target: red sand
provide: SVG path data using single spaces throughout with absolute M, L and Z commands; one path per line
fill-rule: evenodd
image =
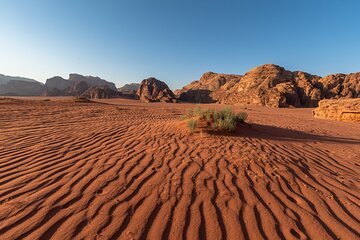
M 184 123 L 178 119 L 193 104 L 145 104 L 129 100 L 102 100 L 113 105 L 96 103 L 73 103 L 60 97 L 54 101 L 41 101 L 36 97 L 37 101 L 19 100 L 0 100 L 0 239 L 211 239 L 360 239 L 360 124 L 315 119 L 311 118 L 311 109 L 278 109 L 247 107 L 251 126 L 240 127 L 234 135 L 189 134 Z M 221 107 L 218 105 L 202 105 L 206 107 Z M 239 111 L 245 108 L 234 108 Z

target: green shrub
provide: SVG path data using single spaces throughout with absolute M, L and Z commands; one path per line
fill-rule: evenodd
M 201 116 L 202 115 L 202 111 L 200 107 L 201 106 L 197 106 L 194 108 L 193 115 L 196 116 Z
M 214 114 L 214 121 L 213 126 L 214 130 L 222 131 L 233 132 L 236 128 L 237 122 L 237 118 L 235 114 L 232 110 L 231 108 L 224 108 Z
M 205 118 L 207 121 L 207 122 L 211 122 L 213 119 L 215 112 L 214 110 L 208 109 L 204 111 L 203 110 L 201 117 Z
M 237 114 L 237 121 L 241 123 L 244 123 L 246 120 L 248 115 L 247 112 L 241 112 Z
M 235 131 L 238 123 L 244 123 L 247 118 L 247 112 L 241 112 L 237 114 L 229 107 L 224 108 L 218 111 L 211 109 L 202 110 L 198 105 L 193 111 L 189 109 L 188 113 L 180 118 L 182 120 L 188 119 L 187 125 L 191 132 L 194 132 L 197 127 L 204 129 L 208 131 L 231 132 Z
M 189 119 L 187 122 L 187 125 L 190 131 L 193 132 L 194 132 L 197 126 L 197 121 L 193 119 Z

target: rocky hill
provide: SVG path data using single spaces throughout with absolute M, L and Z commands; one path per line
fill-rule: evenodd
M 141 85 L 137 93 L 137 96 L 138 94 L 140 100 L 144 102 L 177 102 L 177 101 L 174 94 L 170 89 L 167 84 L 157 79 L 152 77 L 144 80 L 141 83 Z
M 37 96 L 42 94 L 44 90 L 44 85 L 41 83 L 35 80 L 27 78 L 19 77 L 8 76 L 1 74 L 0 75 L 0 95 L 4 95 L 23 96 Z
M 299 107 L 303 106 L 308 107 L 315 107 L 321 99 L 336 98 L 354 98 L 360 96 L 360 73 L 330 75 L 324 78 L 304 72 L 298 71 L 291 72 L 279 66 L 271 64 L 265 64 L 251 70 L 242 76 L 238 75 L 218 74 L 210 72 L 203 75 L 200 80 L 191 83 L 183 88 L 180 92 L 179 100 L 193 102 L 217 102 L 226 104 L 243 105 L 248 104 L 275 107 L 285 107 L 292 106 Z
M 198 81 L 194 81 L 188 85 L 182 88 L 177 94 L 179 96 L 179 100 L 183 101 L 201 103 L 209 103 L 217 101 L 216 97 L 214 97 L 212 93 L 217 90 L 221 88 L 228 89 L 238 82 L 241 76 L 240 75 L 218 74 L 211 72 L 206 72 Z
M 41 96 L 44 91 L 44 86 L 42 83 L 19 80 L 11 80 L 3 84 L 0 84 L 0 95 L 7 96 Z
M 0 84 L 4 84 L 12 80 L 22 81 L 31 82 L 39 82 L 33 79 L 21 77 L 13 76 L 9 76 L 1 74 L 0 75 Z
M 70 74 L 68 79 L 64 79 L 58 76 L 48 79 L 45 84 L 45 91 L 44 95 L 49 96 L 80 96 L 88 90 L 94 87 L 102 87 L 106 86 L 113 91 L 117 91 L 115 84 L 102 79 L 98 77 L 87 76 L 83 76 L 78 74 Z

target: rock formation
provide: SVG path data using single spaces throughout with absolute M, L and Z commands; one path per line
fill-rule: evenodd
M 74 83 L 70 81 L 58 76 L 56 76 L 48 79 L 47 79 L 45 84 L 46 90 L 44 94 L 44 95 L 49 96 L 59 96 L 64 95 L 64 91 Z
M 213 92 L 219 89 L 224 86 L 224 89 L 228 88 L 237 82 L 238 82 L 241 76 L 237 75 L 218 74 L 211 72 L 207 72 L 201 77 L 199 81 L 194 81 L 188 85 L 182 88 L 177 94 L 179 96 L 179 100 L 183 101 L 201 103 L 207 103 L 216 102 L 217 98 L 216 96 L 213 96 Z
M 114 83 L 110 82 L 107 81 L 98 77 L 88 76 L 84 76 L 77 74 L 74 73 L 69 75 L 69 81 L 77 82 L 84 81 L 88 84 L 89 87 L 103 86 L 107 86 L 111 89 L 113 90 L 117 90 L 117 89 Z
M 146 79 L 140 84 L 132 83 L 119 88 L 121 98 L 139 98 L 143 101 L 148 102 L 158 101 L 167 102 L 176 102 L 178 98 L 181 101 L 200 103 L 219 103 L 237 105 L 257 105 L 273 107 L 316 107 L 321 99 L 360 98 L 360 73 L 342 74 L 335 74 L 323 77 L 299 71 L 289 71 L 279 66 L 271 64 L 265 64 L 251 70 L 244 75 L 220 74 L 209 72 L 203 74 L 199 80 L 192 82 L 176 92 L 176 97 L 165 83 L 153 78 Z M 16 77 L 10 77 L 0 74 L 0 95 L 15 95 L 80 96 L 94 87 L 101 87 L 93 90 L 93 96 L 103 96 L 102 87 L 107 86 L 104 96 L 115 96 L 116 88 L 115 84 L 102 79 L 98 77 L 84 76 L 77 74 L 70 74 L 68 80 L 60 77 L 49 78 L 44 85 L 34 80 Z M 107 88 L 113 91 L 111 94 Z
M 129 83 L 131 84 L 126 84 L 123 86 L 119 88 L 118 89 L 119 92 L 126 94 L 131 94 L 136 93 L 139 89 L 141 84 L 137 83 Z
M 81 95 L 90 88 L 89 84 L 85 81 L 76 81 L 67 88 L 65 90 L 63 95 L 68 96 L 79 96 Z
M 179 100 L 193 102 L 217 102 L 226 104 L 243 105 L 248 104 L 275 107 L 286 107 L 290 106 L 301 107 L 316 107 L 321 99 L 328 98 L 354 98 L 360 96 L 360 73 L 331 75 L 323 78 L 300 71 L 290 72 L 279 66 L 271 64 L 265 64 L 251 70 L 243 76 L 237 75 L 229 75 L 212 73 L 212 72 L 204 74 L 199 81 L 195 81 L 184 87 L 180 92 Z
M 360 97 L 360 73 L 353 73 L 348 75 L 344 74 L 335 74 L 327 76 L 319 80 L 319 83 L 322 90 L 325 98 L 329 99 L 336 98 L 334 99 L 341 98 L 355 98 Z
M 41 95 L 44 90 L 44 85 L 41 83 L 35 80 L 27 78 L 19 77 L 8 76 L 1 74 L 0 75 L 0 95 L 6 95 L 11 96 L 9 95 L 18 96 L 37 96 Z
M 345 121 L 360 122 L 360 98 L 356 98 L 352 99 L 348 99 L 326 100 L 321 100 L 319 103 L 319 107 L 313 110 L 313 116 L 316 118 L 330 119 L 342 121 Z
M 7 96 L 39 96 L 43 93 L 44 89 L 44 85 L 42 83 L 29 81 L 17 80 L 10 80 L 5 83 L 1 84 L 0 85 L 0 95 Z
M 114 90 L 107 86 L 102 86 L 104 87 L 93 87 L 89 89 L 82 94 L 82 97 L 84 97 L 92 99 L 102 99 L 117 98 L 122 96 L 122 94 L 116 90 Z
M 117 91 L 115 84 L 102 79 L 98 77 L 87 76 L 83 76 L 78 74 L 70 74 L 68 80 L 61 77 L 55 77 L 48 79 L 45 84 L 46 89 L 44 95 L 49 96 L 79 96 L 86 92 L 89 89 L 93 87 L 101 87 L 106 86 L 113 91 Z
M 13 76 L 9 76 L 1 74 L 0 75 L 0 85 L 2 84 L 6 84 L 8 82 L 12 80 L 22 81 L 31 82 L 35 82 L 39 83 L 39 82 L 33 79 L 21 77 Z
M 267 64 L 255 68 L 248 72 L 231 88 L 227 91 L 223 91 L 219 93 L 219 102 L 227 104 L 250 104 L 274 107 L 287 107 L 291 105 L 296 107 L 303 106 L 315 106 L 321 97 L 321 93 L 315 86 L 315 80 L 320 77 L 301 72 L 294 72 L 288 71 L 283 68 L 276 65 Z
M 144 102 L 177 102 L 177 101 L 174 94 L 167 85 L 167 84 L 155 78 L 150 78 L 143 80 L 139 89 L 137 93 L 137 96 L 138 94 L 140 100 Z

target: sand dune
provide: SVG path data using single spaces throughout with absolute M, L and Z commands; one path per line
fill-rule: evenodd
M 291 109 L 247 108 L 252 125 L 240 128 L 232 135 L 189 134 L 184 123 L 178 117 L 194 104 L 144 104 L 129 100 L 105 100 L 101 103 L 74 103 L 64 100 L 50 101 L 0 100 L 0 239 L 360 239 L 360 123 L 349 123 L 312 119 L 310 109 Z M 205 105 L 216 108 L 220 105 Z

